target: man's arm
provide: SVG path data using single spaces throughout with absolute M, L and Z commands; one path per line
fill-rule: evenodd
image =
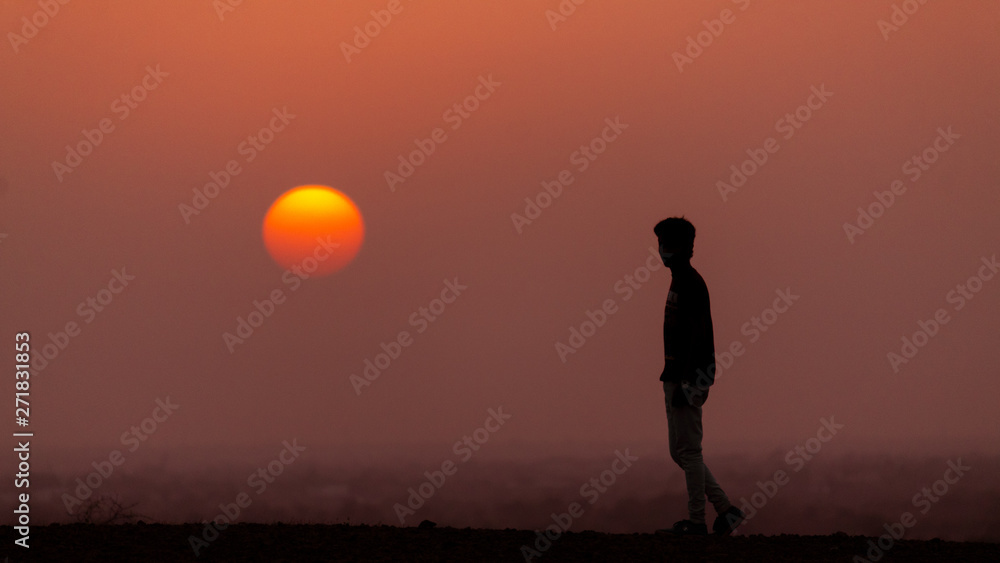
M 714 335 L 711 314 L 709 296 L 705 285 L 701 284 L 696 307 L 693 315 L 691 337 L 691 363 L 690 367 L 691 381 L 696 383 L 701 387 L 709 387 L 714 381 L 715 368 L 714 345 Z
M 709 297 L 705 284 L 693 284 L 688 293 L 688 298 L 682 306 L 681 318 L 683 323 L 683 329 L 682 333 L 684 354 L 683 361 L 683 379 L 694 384 L 702 373 L 706 373 L 711 377 L 714 372 L 711 365 L 714 361 L 714 346 Z

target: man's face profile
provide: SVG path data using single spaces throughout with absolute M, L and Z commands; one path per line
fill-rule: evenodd
M 676 242 L 672 242 L 661 239 L 659 241 L 659 252 L 662 262 L 666 267 L 670 267 L 673 262 L 673 257 L 679 255 L 684 251 Z

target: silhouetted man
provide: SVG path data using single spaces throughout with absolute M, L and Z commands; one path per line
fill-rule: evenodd
M 669 448 L 672 459 L 684 470 L 687 488 L 689 519 L 679 521 L 667 531 L 679 534 L 707 535 L 705 516 L 706 495 L 718 514 L 712 528 L 716 534 L 730 534 L 743 520 L 744 514 L 731 504 L 727 496 L 704 463 L 702 453 L 702 407 L 707 399 L 715 375 L 714 340 L 708 289 L 703 279 L 690 263 L 695 235 L 695 227 L 683 217 L 672 217 L 659 222 L 654 228 L 662 261 L 670 269 L 672 278 L 666 302 L 663 329 L 665 364 L 660 379 L 663 383 L 669 434 Z

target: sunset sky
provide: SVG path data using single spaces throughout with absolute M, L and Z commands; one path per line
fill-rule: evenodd
M 656 221 L 682 214 L 698 228 L 692 263 L 709 285 L 717 352 L 741 345 L 743 352 L 718 378 L 705 409 L 706 448 L 786 450 L 814 435 L 823 416 L 845 425 L 840 450 L 998 451 L 1000 255 L 1000 5 L 993 1 L 931 2 L 894 16 L 893 2 L 587 1 L 560 18 L 558 0 L 494 2 L 425 1 L 304 2 L 182 3 L 68 2 L 28 39 L 23 29 L 40 4 L 18 0 L 0 6 L 0 69 L 0 321 L 5 339 L 29 330 L 36 355 L 50 342 L 63 340 L 64 349 L 37 361 L 31 379 L 31 428 L 49 453 L 80 446 L 106 452 L 168 397 L 179 407 L 143 447 L 164 453 L 192 446 L 275 446 L 293 437 L 317 450 L 411 447 L 443 458 L 497 408 L 510 415 L 488 445 L 494 452 L 657 444 L 665 453 L 667 432 L 661 383 L 663 306 L 671 275 L 651 256 Z M 269 257 L 260 234 L 265 212 L 282 193 L 306 183 L 335 187 L 356 203 L 364 219 L 365 241 L 353 263 L 333 275 L 307 279 L 288 274 Z M 283 299 L 251 336 L 234 345 L 224 337 L 277 290 Z M 405 330 L 408 344 L 368 386 L 351 382 Z M 558 351 L 609 300 L 612 313 L 572 354 Z M 229 166 L 228 185 L 196 206 L 197 193 Z M 912 355 L 902 340 L 923 329 L 933 333 Z M 65 341 L 67 322 L 80 329 Z M 879 217 L 859 219 L 859 206 Z

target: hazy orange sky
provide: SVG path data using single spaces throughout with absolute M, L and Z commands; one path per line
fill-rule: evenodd
M 839 449 L 998 450 L 999 279 L 985 263 L 1000 252 L 1000 56 L 1000 4 L 986 0 L 926 3 L 893 31 L 879 28 L 893 17 L 893 2 L 615 2 L 590 0 L 560 21 L 546 16 L 559 1 L 245 2 L 219 15 L 211 2 L 68 2 L 29 39 L 14 40 L 39 4 L 21 0 L 3 3 L 0 96 L 0 308 L 4 339 L 29 330 L 37 351 L 72 321 L 80 330 L 32 379 L 32 428 L 49 448 L 118 448 L 119 436 L 167 397 L 181 406 L 149 442 L 149 449 L 220 445 L 272 445 L 294 436 L 313 447 L 412 445 L 443 452 L 500 406 L 510 417 L 489 445 L 500 451 L 554 443 L 587 449 L 599 444 L 667 443 L 661 374 L 663 305 L 671 276 L 661 267 L 644 283 L 625 281 L 649 260 L 655 222 L 682 213 L 698 228 L 693 263 L 708 283 L 718 352 L 739 341 L 745 351 L 718 379 L 705 410 L 706 446 L 718 451 L 745 446 L 787 449 L 813 435 L 822 416 L 847 425 Z M 339 273 L 290 285 L 264 249 L 260 233 L 264 212 L 281 193 L 303 183 L 329 185 L 352 197 L 365 217 L 366 239 L 355 261 Z M 230 349 L 222 337 L 277 288 L 287 297 L 245 343 Z M 359 396 L 351 382 L 403 330 L 413 341 Z M 616 311 L 578 350 L 562 359 L 556 349 L 608 299 Z M 889 357 L 942 308 L 948 319 L 897 373 Z M 234 159 L 241 171 L 195 216 L 179 209 Z M 404 182 L 391 185 L 385 176 L 440 127 L 445 137 Z M 565 169 L 573 181 L 528 225 L 513 218 Z M 366 46 L 344 56 L 359 29 L 390 6 L 397 10 Z M 894 202 L 860 234 L 844 232 L 864 208 L 890 196 Z M 466 286 L 433 322 L 420 315 L 449 283 Z M 735 192 L 718 189 L 749 157 L 766 160 Z M 67 149 L 88 137 L 102 141 L 66 173 Z M 120 290 L 100 312 L 86 303 L 110 284 Z M 798 296 L 783 314 L 764 313 L 786 291 Z M 260 150 L 247 148 L 261 129 L 280 124 Z M 762 315 L 774 323 L 754 336 L 753 319 Z M 591 160 L 577 152 L 583 144 L 604 150 Z M 951 292 L 974 277 L 968 299 Z M 112 272 L 135 277 L 121 287 Z

